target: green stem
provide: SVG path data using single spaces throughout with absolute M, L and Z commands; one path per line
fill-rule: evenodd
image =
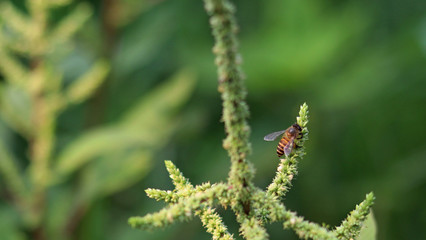
M 216 56 L 216 64 L 218 68 L 219 91 L 221 95 L 223 103 L 223 114 L 222 119 L 225 124 L 225 129 L 227 136 L 223 144 L 231 159 L 231 168 L 228 181 L 231 188 L 230 193 L 235 196 L 237 201 L 235 201 L 232 207 L 236 207 L 236 204 L 242 204 L 246 214 L 250 211 L 249 202 L 249 197 L 252 186 L 253 170 L 246 158 L 250 151 L 250 145 L 248 141 L 250 130 L 247 120 L 249 113 L 247 104 L 245 102 L 246 90 L 243 83 L 243 75 L 239 65 L 240 57 L 238 51 L 238 45 L 236 36 L 237 26 L 234 16 L 235 11 L 233 6 L 228 0 L 205 0 L 205 8 L 210 17 L 210 22 L 215 40 L 215 44 L 213 51 Z
M 199 192 L 208 190 L 212 187 L 210 183 L 206 183 L 195 187 L 190 183 L 189 179 L 185 178 L 178 168 L 170 161 L 165 161 L 166 166 L 175 187 L 175 192 L 168 192 L 160 191 L 152 189 L 150 191 L 146 191 L 149 196 L 153 197 L 158 200 L 162 198 L 166 201 L 172 202 L 176 202 L 180 199 L 186 198 Z M 215 208 L 209 207 L 206 209 L 202 209 L 195 211 L 195 215 L 199 216 L 201 220 L 203 225 L 208 233 L 212 234 L 213 239 L 233 240 L 233 236 L 228 232 L 227 228 L 223 222 L 221 217 L 217 213 Z M 227 187 L 223 184 L 219 184 L 214 186 L 216 187 L 222 185 L 222 189 Z
M 46 52 L 46 41 L 45 36 L 47 25 L 47 3 L 42 1 L 33 0 L 28 2 L 32 21 L 35 32 L 33 38 L 33 42 L 38 46 L 30 49 L 31 69 L 29 83 L 31 87 L 28 91 L 32 101 L 32 118 L 33 130 L 32 137 L 30 141 L 31 155 L 31 163 L 30 167 L 32 180 L 31 213 L 31 224 L 33 239 L 42 240 L 46 238 L 45 230 L 42 222 L 45 215 L 47 206 L 46 201 L 47 185 L 50 173 L 49 165 L 54 142 L 54 127 L 56 123 L 55 114 L 52 109 L 47 96 L 48 86 L 50 80 L 46 70 L 46 63 L 43 56 Z
M 266 195 L 258 202 L 261 204 L 258 211 L 264 214 L 263 218 L 268 221 L 273 222 L 283 222 L 284 228 L 289 229 L 293 229 L 297 233 L 300 238 L 307 239 L 321 239 L 338 240 L 335 234 L 327 229 L 315 223 L 310 222 L 306 220 L 299 216 L 294 212 L 287 210 L 285 206 L 277 200 L 274 196 Z
M 349 240 L 354 239 L 358 236 L 365 221 L 369 213 L 375 198 L 372 192 L 366 195 L 366 199 L 358 205 L 356 207 L 347 217 L 340 226 L 336 227 L 335 232 L 339 239 Z
M 265 228 L 263 226 L 262 222 L 257 219 L 254 217 L 250 218 L 246 218 L 242 220 L 241 227 L 240 226 L 241 235 L 243 235 L 245 239 L 258 240 L 264 240 L 268 239 L 268 235 Z
M 143 216 L 129 218 L 129 223 L 133 228 L 150 229 L 167 226 L 175 221 L 182 221 L 190 219 L 194 214 L 199 216 L 208 232 L 212 234 L 214 239 L 232 239 L 221 219 L 214 211 L 213 205 L 220 203 L 224 206 L 230 205 L 236 215 L 236 219 L 240 224 L 240 233 L 247 240 L 263 240 L 268 239 L 268 235 L 263 225 L 267 222 L 283 222 L 284 228 L 292 228 L 302 239 L 324 239 L 337 240 L 336 232 L 342 230 L 331 231 L 319 225 L 305 220 L 294 212 L 289 211 L 279 200 L 287 191 L 290 186 L 293 176 L 297 173 L 296 164 L 305 154 L 303 144 L 307 138 L 308 106 L 305 104 L 301 106 L 300 115 L 297 119 L 297 123 L 302 127 L 303 138 L 296 141 L 300 149 L 295 149 L 291 156 L 281 163 L 275 179 L 266 192 L 255 187 L 252 182 L 253 174 L 253 168 L 246 159 L 250 151 L 250 146 L 248 141 L 250 129 L 247 122 L 248 114 L 248 108 L 245 102 L 246 90 L 243 83 L 243 75 L 239 66 L 238 44 L 236 38 L 237 25 L 234 16 L 234 8 L 228 0 L 204 0 L 206 9 L 210 17 L 210 22 L 215 40 L 214 52 L 216 56 L 216 64 L 218 68 L 219 82 L 219 89 L 223 103 L 223 119 L 227 136 L 223 144 L 231 159 L 231 168 L 227 184 L 212 185 L 208 183 L 194 187 L 170 161 L 166 161 L 166 165 L 175 186 L 175 191 L 163 191 L 149 188 L 146 193 L 152 198 L 159 200 L 164 200 L 171 203 L 168 207 L 156 213 Z M 362 210 L 360 214 L 354 214 L 356 225 L 366 213 Z M 352 217 L 347 221 L 352 224 L 343 224 L 345 229 L 353 227 Z M 360 208 L 367 209 L 371 204 L 365 204 Z
M 302 127 L 303 138 L 297 141 L 298 149 L 295 149 L 291 155 L 282 159 L 280 159 L 280 163 L 277 169 L 277 173 L 272 182 L 267 189 L 267 194 L 279 198 L 283 198 L 288 191 L 292 185 L 291 182 L 293 178 L 297 173 L 297 166 L 298 162 L 302 160 L 305 153 L 305 149 L 304 144 L 308 137 L 309 132 L 307 127 L 308 119 L 308 113 L 309 115 L 308 107 L 305 102 L 300 108 L 299 115 L 297 118 L 297 124 Z
M 163 209 L 156 213 L 152 214 L 148 214 L 143 217 L 131 217 L 128 222 L 134 228 L 146 229 L 147 230 L 163 227 L 167 226 L 176 221 L 181 221 L 190 219 L 195 214 L 199 211 L 208 208 L 218 203 L 217 199 L 222 198 L 222 195 L 226 194 L 226 185 L 215 185 L 208 189 L 203 192 L 199 192 L 191 196 L 181 200 L 176 203 L 172 204 L 168 207 Z

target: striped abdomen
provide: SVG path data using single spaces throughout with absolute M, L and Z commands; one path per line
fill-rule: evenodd
M 287 136 L 287 132 L 286 132 L 281 139 L 277 147 L 277 153 L 278 157 L 282 157 L 280 156 L 284 155 L 284 148 L 288 145 L 290 140 L 289 140 Z

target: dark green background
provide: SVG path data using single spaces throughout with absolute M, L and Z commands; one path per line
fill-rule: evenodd
M 286 206 L 309 220 L 335 226 L 372 190 L 377 197 L 373 209 L 378 227 L 378 239 L 426 239 L 426 5 L 423 0 L 397 1 L 271 0 L 266 1 L 236 1 L 237 17 L 240 27 L 239 37 L 248 94 L 247 99 L 250 109 L 252 154 L 249 158 L 256 168 L 255 184 L 264 189 L 274 176 L 278 162 L 275 152 L 276 143 L 264 142 L 262 137 L 271 132 L 285 129 L 294 122 L 301 104 L 306 101 L 310 109 L 309 140 L 306 146 L 307 155 L 299 165 L 299 174 L 285 200 Z M 88 129 L 116 121 L 136 100 L 156 87 L 182 68 L 190 68 L 197 76 L 196 86 L 185 106 L 178 112 L 178 126 L 164 148 L 155 153 L 151 169 L 147 176 L 136 184 L 112 196 L 98 200 L 85 216 L 77 230 L 76 239 L 210 239 L 198 219 L 153 232 L 145 232 L 131 229 L 127 224 L 127 217 L 155 212 L 165 205 L 147 197 L 143 190 L 147 188 L 173 189 L 162 161 L 171 159 L 193 183 L 226 181 L 230 163 L 221 145 L 224 133 L 221 117 L 221 103 L 216 81 L 216 71 L 212 52 L 213 40 L 201 0 L 157 1 L 144 0 L 134 8 L 136 14 L 129 22 L 107 34 L 102 27 L 101 17 L 108 6 L 107 2 L 91 1 L 96 13 L 75 38 L 76 50 L 67 58 L 64 70 L 69 77 L 74 72 L 83 72 L 86 66 L 82 59 L 90 61 L 101 56 L 108 56 L 112 63 L 112 73 L 108 81 L 95 97 L 80 105 L 70 108 L 61 115 L 57 129 L 58 149 Z M 283 230 L 279 223 L 267 226 L 271 239 L 297 239 L 293 231 Z M 231 211 L 221 209 L 221 213 L 231 232 L 238 236 L 238 227 Z M 27 144 L 15 134 L 11 140 L 16 152 L 25 152 Z M 53 19 L 58 18 L 72 7 L 59 9 L 51 15 Z M 2 199 L 0 203 L 3 208 L 10 206 Z M 124 1 L 116 4 L 128 4 L 140 1 Z

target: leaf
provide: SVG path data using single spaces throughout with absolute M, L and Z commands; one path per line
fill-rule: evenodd
M 376 238 L 377 232 L 377 228 L 373 213 L 371 210 L 364 223 L 364 225 L 361 229 L 360 234 L 357 240 L 375 240 Z
M 82 184 L 80 188 L 80 198 L 91 201 L 102 196 L 112 194 L 125 188 L 133 184 L 143 178 L 151 166 L 152 157 L 158 149 L 164 146 L 173 131 L 177 125 L 174 115 L 179 107 L 185 102 L 194 86 L 194 75 L 185 69 L 175 75 L 172 79 L 149 94 L 141 99 L 137 105 L 128 113 L 124 116 L 120 122 L 121 128 L 128 128 L 132 129 L 151 144 L 137 147 L 127 152 L 117 151 L 113 154 L 105 155 L 93 162 L 89 167 L 84 170 Z
M 71 199 L 73 199 L 75 193 L 72 184 L 67 185 L 65 184 L 60 187 L 50 189 L 49 192 L 47 201 L 49 202 L 49 206 L 46 211 L 45 224 L 46 231 L 50 239 L 70 239 L 68 238 L 64 238 L 64 228 L 68 228 L 67 224 L 73 221 L 76 215 L 81 214 L 81 212 L 74 211 L 73 204 L 71 204 Z
M 32 33 L 31 29 L 32 27 L 31 20 L 27 17 L 20 11 L 9 2 L 3 2 L 0 6 L 0 18 L 10 26 L 15 32 L 25 36 L 28 37 L 28 35 Z
M 148 147 L 151 146 L 151 142 L 146 137 L 131 129 L 125 129 L 118 127 L 105 127 L 100 129 L 92 131 L 84 135 L 69 145 L 61 153 L 58 158 L 55 172 L 58 177 L 62 177 L 67 175 L 78 169 L 90 161 L 102 155 L 109 154 L 136 146 L 144 146 Z
M 174 9 L 167 9 L 170 11 L 161 11 L 156 14 L 148 21 L 138 21 L 132 31 L 125 34 L 123 39 L 121 41 L 120 48 L 113 61 L 115 68 L 114 73 L 120 76 L 126 76 L 144 66 L 154 59 L 158 53 L 165 44 L 166 40 L 170 39 L 174 29 L 170 23 L 173 22 L 173 17 Z
M 98 61 L 90 70 L 74 82 L 67 90 L 66 95 L 69 101 L 73 103 L 77 103 L 81 102 L 85 100 L 92 95 L 97 88 L 101 85 L 109 71 L 109 66 L 106 61 Z
M 113 153 L 133 149 L 147 149 L 154 151 L 164 144 L 173 129 L 176 125 L 172 118 L 176 110 L 185 102 L 194 86 L 194 77 L 189 71 L 181 71 L 170 80 L 140 100 L 129 113 L 126 114 L 118 124 L 89 132 L 80 137 L 66 147 L 59 155 L 54 172 L 58 181 L 80 168 L 89 162 L 99 157 L 104 157 L 105 161 L 119 161 L 122 159 L 112 159 L 104 156 L 109 156 Z
M 31 105 L 30 98 L 25 91 L 20 88 L 13 86 L 7 84 L 3 85 L 0 84 L 0 113 L 3 118 L 8 125 L 16 131 L 27 137 L 31 134 Z
M 19 219 L 19 213 L 14 210 L 13 208 L 6 206 L 0 206 L 0 235 L 2 240 L 23 240 L 27 239 L 27 238 L 24 232 L 22 232 L 19 228 L 20 224 Z
M 118 153 L 106 156 L 93 162 L 84 170 L 82 182 L 83 183 L 80 189 L 78 199 L 86 204 L 90 203 L 96 198 L 112 194 L 129 186 L 142 179 L 151 168 L 151 162 L 153 153 L 152 150 L 135 150 L 128 153 Z
M 62 20 L 59 23 L 52 32 L 49 37 L 50 44 L 56 44 L 54 45 L 61 46 L 65 41 L 69 41 L 72 35 L 74 35 L 92 15 L 92 11 L 90 5 L 85 3 L 81 3 L 73 10 Z M 56 0 L 57 3 L 62 4 L 67 4 L 66 1 L 68 0 L 62 0 L 62 3 L 60 1 Z
M 5 49 L 1 45 L 2 40 L 0 35 L 0 70 L 4 76 L 6 81 L 10 84 L 12 84 L 23 88 L 24 90 L 27 86 L 26 81 L 28 78 L 28 72 L 25 68 L 18 60 L 18 59 L 11 54 Z
M 121 121 L 121 124 L 126 126 L 139 128 L 147 131 L 154 126 L 160 129 L 164 125 L 160 122 L 169 121 L 169 119 L 189 96 L 190 92 L 193 88 L 195 76 L 188 70 L 182 70 L 172 77 L 169 81 L 145 96 L 136 104 L 134 108 L 124 115 Z
M 269 1 L 264 4 L 264 11 L 268 14 L 263 15 L 262 24 L 256 34 L 247 37 L 241 47 L 244 54 L 245 69 L 248 76 L 247 83 L 249 89 L 256 89 L 256 93 L 280 89 L 289 90 L 289 87 L 300 87 L 305 82 L 313 80 L 320 73 L 326 72 L 344 52 L 342 49 L 347 49 L 353 46 L 354 42 L 360 41 L 364 35 L 368 34 L 367 27 L 371 24 L 372 20 L 358 4 L 344 4 L 340 5 L 339 11 L 325 11 L 323 3 L 315 1 L 306 8 L 306 2 L 300 1 Z M 269 46 L 262 49 L 255 46 Z M 259 81 L 259 79 L 268 79 L 268 81 Z

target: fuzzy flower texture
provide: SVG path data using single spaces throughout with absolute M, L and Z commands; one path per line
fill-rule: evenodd
M 239 218 L 244 218 L 241 222 L 241 233 L 245 239 L 269 239 L 264 227 L 265 223 L 282 222 L 285 229 L 293 229 L 301 239 L 344 239 L 349 240 L 357 237 L 374 201 L 373 193 L 368 193 L 366 199 L 355 208 L 341 224 L 333 230 L 327 229 L 323 225 L 310 222 L 286 208 L 280 200 L 286 193 L 291 186 L 291 181 L 296 173 L 297 163 L 305 153 L 304 143 L 307 139 L 308 133 L 307 125 L 308 121 L 308 106 L 304 103 L 300 109 L 300 115 L 297 119 L 297 123 L 303 128 L 304 137 L 297 143 L 301 147 L 291 153 L 288 157 L 281 159 L 274 180 L 265 191 L 255 188 L 250 197 L 251 207 L 250 212 Z M 173 191 L 167 190 L 149 189 L 145 190 L 148 196 L 158 201 L 162 200 L 170 204 L 158 212 L 141 217 L 133 217 L 129 219 L 129 223 L 132 227 L 147 230 L 165 227 L 177 221 L 189 221 L 195 216 L 200 218 L 207 232 L 211 234 L 213 239 L 235 239 L 229 231 L 216 211 L 217 207 L 229 205 L 234 200 L 229 193 L 231 183 L 218 183 L 214 184 L 206 183 L 194 187 L 190 182 L 170 160 L 164 162 L 175 187 Z
M 374 200 L 373 193 L 367 194 L 366 199 L 355 208 L 339 226 L 333 229 L 326 228 L 324 224 L 317 224 L 304 219 L 295 212 L 288 210 L 281 201 L 290 188 L 292 180 L 297 173 L 297 164 L 305 154 L 304 144 L 308 137 L 308 107 L 306 103 L 302 105 L 296 121 L 302 128 L 303 138 L 295 141 L 299 147 L 280 160 L 275 177 L 270 185 L 264 191 L 253 184 L 254 169 L 251 163 L 247 160 L 247 156 L 250 152 L 249 134 L 250 130 L 247 120 L 249 113 L 248 107 L 245 101 L 246 91 L 240 66 L 241 58 L 238 52 L 238 44 L 236 34 L 238 30 L 235 17 L 235 7 L 227 0 L 204 0 L 206 10 L 210 17 L 210 23 L 215 41 L 213 51 L 215 55 L 218 75 L 218 89 L 221 94 L 223 106 L 223 119 L 226 135 L 223 145 L 230 157 L 231 165 L 227 182 L 222 182 L 214 184 L 206 183 L 195 186 L 187 179 L 171 161 L 165 162 L 168 171 L 175 187 L 172 191 L 168 190 L 146 189 L 148 197 L 167 202 L 168 206 L 158 212 L 149 214 L 142 217 L 131 217 L 128 222 L 132 227 L 147 230 L 151 230 L 165 227 L 177 221 L 187 221 L 195 217 L 199 217 L 207 232 L 211 234 L 213 239 L 235 239 L 229 231 L 217 211 L 218 207 L 229 207 L 233 212 L 240 227 L 239 233 L 244 239 L 255 240 L 262 240 L 270 238 L 264 225 L 275 222 L 281 222 L 284 229 L 292 229 L 302 239 L 337 239 L 352 240 L 357 238 L 364 224 Z

